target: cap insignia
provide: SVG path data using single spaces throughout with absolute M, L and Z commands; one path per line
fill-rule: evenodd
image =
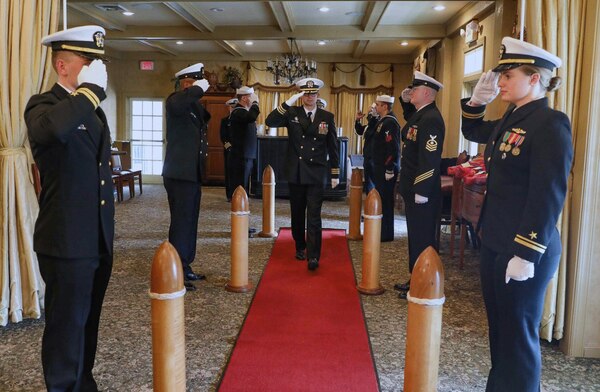
M 99 48 L 103 48 L 104 46 L 104 35 L 101 31 L 97 31 L 99 32 L 94 33 L 93 37 L 96 45 Z
M 306 86 L 309 88 L 313 88 L 314 86 L 314 82 L 312 80 L 308 80 Z
M 499 59 L 502 59 L 503 56 L 506 51 L 506 49 L 505 45 L 502 44 L 499 51 Z

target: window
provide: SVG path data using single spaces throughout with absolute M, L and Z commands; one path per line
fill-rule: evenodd
M 156 175 L 161 175 L 163 163 L 164 125 L 164 103 L 162 99 L 133 98 L 131 101 L 131 152 L 132 168 L 135 170 L 142 170 L 143 174 Z
M 474 46 L 468 47 L 464 52 L 463 88 L 462 96 L 463 98 L 470 97 L 479 78 L 484 69 L 484 51 L 485 47 L 484 40 L 481 39 L 476 42 Z M 477 155 L 479 147 L 478 143 L 468 141 L 461 135 L 459 142 L 459 153 L 466 150 L 469 156 Z
M 466 77 L 483 72 L 483 64 L 484 46 L 480 45 L 474 49 L 470 50 L 464 54 L 464 76 Z

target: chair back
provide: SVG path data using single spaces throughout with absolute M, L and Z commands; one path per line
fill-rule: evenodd
M 471 185 L 463 185 L 462 210 L 462 217 L 476 227 L 479 220 L 484 199 L 486 186 L 484 185 L 471 184 Z
M 121 162 L 120 156 L 116 154 L 111 154 L 111 163 L 112 171 L 115 172 L 121 171 L 123 170 Z
M 456 165 L 459 165 L 464 163 L 468 161 L 469 160 L 469 156 L 466 150 L 463 150 L 458 156 L 456 161 Z

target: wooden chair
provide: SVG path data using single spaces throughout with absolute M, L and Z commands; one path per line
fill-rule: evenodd
M 461 196 L 459 190 L 454 188 L 460 187 L 460 183 L 455 185 L 456 178 L 447 174 L 448 165 L 446 165 L 441 176 L 441 185 L 442 201 L 437 236 L 438 250 L 441 231 L 441 226 L 450 225 L 451 229 L 450 254 L 452 257 L 454 254 L 454 243 L 457 220 L 456 217 L 456 213 L 458 212 L 456 204 L 459 200 Z M 464 163 L 469 159 L 467 152 L 463 151 L 453 160 L 450 166 L 459 165 Z
M 133 172 L 127 170 L 123 170 L 121 164 L 120 156 L 116 154 L 111 154 L 111 163 L 112 175 L 113 183 L 117 190 L 117 200 L 120 201 L 124 200 L 123 193 L 124 184 L 128 184 L 130 197 L 131 198 L 135 196 L 134 183 L 134 179 Z
M 470 184 L 472 185 L 463 185 L 461 205 L 461 226 L 460 245 L 459 268 L 463 270 L 464 258 L 464 250 L 468 228 L 471 232 L 471 241 L 474 247 L 477 248 L 479 243 L 477 234 L 475 231 L 478 224 L 485 195 L 486 186 L 484 185 Z

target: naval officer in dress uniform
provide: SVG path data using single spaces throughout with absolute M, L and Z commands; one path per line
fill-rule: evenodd
M 367 124 L 363 125 L 361 121 L 365 116 L 365 114 L 359 111 L 356 115 L 355 120 L 355 126 L 354 126 L 356 134 L 363 137 L 363 172 L 365 184 L 364 190 L 367 194 L 374 188 L 373 177 L 371 141 L 375 131 L 376 125 L 379 120 L 379 116 L 376 109 L 376 103 L 374 102 L 371 106 L 367 115 Z
M 318 90 L 323 86 L 323 82 L 315 78 L 305 78 L 295 84 L 301 91 L 293 96 L 270 113 L 265 121 L 268 127 L 287 127 L 289 139 L 285 170 L 289 186 L 292 232 L 295 243 L 297 259 L 302 260 L 308 257 L 308 270 L 318 269 L 321 251 L 322 233 L 321 208 L 328 175 L 328 161 L 330 166 L 331 187 L 335 188 L 339 183 L 339 150 L 333 113 L 317 108 Z M 302 102 L 302 106 L 292 106 L 299 98 Z
M 201 177 L 205 156 L 207 152 L 204 147 L 206 142 L 206 125 L 211 116 L 199 102 L 202 97 L 209 87 L 209 83 L 204 77 L 202 63 L 197 63 L 183 69 L 175 74 L 179 87 L 178 91 L 171 94 L 166 101 L 166 116 L 167 124 L 166 133 L 167 143 L 166 152 L 162 174 L 165 189 L 167 193 L 171 218 L 169 233 L 169 242 L 176 248 L 182 263 L 184 274 L 184 283 L 187 290 L 191 291 L 196 290 L 193 281 L 206 279 L 204 275 L 197 274 L 192 270 L 191 265 L 195 258 L 196 250 L 197 231 L 201 197 Z
M 97 391 L 97 385 L 92 374 L 95 358 L 101 308 L 111 273 L 113 260 L 114 210 L 110 160 L 110 133 L 105 115 L 99 105 L 106 98 L 107 72 L 103 63 L 105 30 L 99 26 L 82 26 L 58 32 L 43 38 L 41 44 L 52 47 L 52 65 L 57 74 L 57 82 L 48 92 L 30 97 L 24 115 L 33 156 L 40 172 L 41 181 L 40 208 L 34 231 L 34 248 L 37 254 L 41 274 L 46 284 L 45 303 L 45 327 L 42 339 L 42 362 L 46 386 L 49 391 Z
M 258 104 L 258 97 L 253 88 L 244 85 L 236 90 L 238 102 L 230 115 L 230 124 L 231 148 L 229 156 L 230 178 L 231 191 L 234 192 L 237 187 L 241 185 L 249 195 L 249 179 L 254 162 L 257 156 L 257 133 L 256 120 L 260 112 Z
M 484 157 L 488 172 L 487 189 L 479 223 L 481 231 L 481 255 L 480 274 L 489 327 L 489 336 L 492 368 L 489 373 L 486 392 L 508 391 L 535 392 L 540 391 L 541 364 L 539 333 L 546 287 L 558 268 L 561 252 L 561 240 L 556 226 L 566 195 L 568 178 L 573 156 L 570 121 L 564 113 L 549 108 L 546 94 L 560 87 L 560 78 L 552 76 L 553 69 L 561 66 L 561 59 L 539 47 L 506 36 L 502 41 L 501 58 L 497 67 L 482 75 L 474 90 L 472 98 L 462 99 L 462 133 L 469 140 L 486 144 Z M 503 117 L 493 121 L 484 120 L 486 105 L 494 99 L 499 92 L 503 101 L 510 104 Z
M 226 197 L 227 201 L 231 201 L 232 193 L 230 182 L 230 172 L 228 160 L 230 149 L 231 151 L 230 120 L 230 116 L 233 109 L 237 106 L 238 102 L 238 98 L 232 98 L 225 102 L 225 104 L 228 108 L 230 114 L 223 118 L 222 118 L 220 126 L 220 139 L 223 145 L 224 149 L 224 165 L 225 185 Z
M 372 170 L 370 175 L 374 185 L 381 196 L 382 206 L 381 242 L 386 242 L 393 241 L 394 237 L 394 189 L 400 167 L 400 126 L 395 115 L 392 110 L 394 98 L 388 95 L 381 95 L 376 97 L 375 108 L 378 119 L 373 128 L 369 147 L 371 166 Z
M 404 117 L 407 122 L 402 130 L 402 150 L 400 180 L 400 193 L 404 199 L 408 237 L 409 259 L 409 272 L 411 273 L 418 257 L 428 246 L 436 246 L 436 227 L 441 207 L 441 190 L 440 165 L 445 133 L 445 126 L 444 121 L 435 103 L 436 94 L 443 86 L 440 82 L 421 72 L 415 70 L 411 88 L 402 94 L 401 101 Z M 393 287 L 400 291 L 400 298 L 406 298 L 406 293 L 410 288 L 410 280 L 403 284 L 397 284 Z M 406 97 L 411 100 L 405 102 Z

